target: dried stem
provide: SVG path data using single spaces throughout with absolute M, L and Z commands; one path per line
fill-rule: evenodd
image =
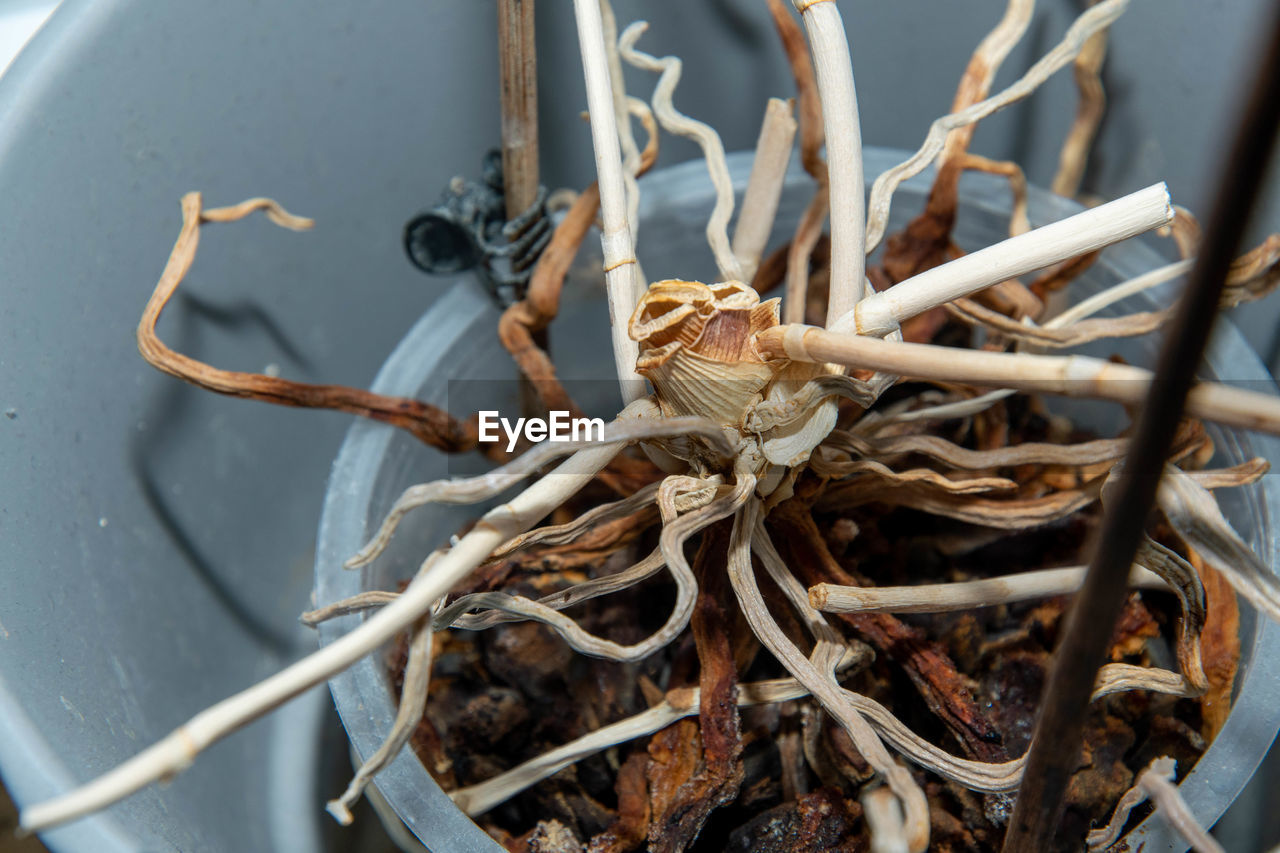
M 814 696 L 848 733 L 858 751 L 876 771 L 885 778 L 893 792 L 903 803 L 913 852 L 925 850 L 928 840 L 928 805 L 923 792 L 906 769 L 894 761 L 875 732 L 849 700 L 849 694 L 837 685 L 831 672 L 824 672 L 802 653 L 782 631 L 770 615 L 758 587 L 751 564 L 751 539 L 759 513 L 759 503 L 749 501 L 743 511 L 736 516 L 728 560 L 729 575 L 742 610 L 757 637 Z M 821 643 L 815 653 L 823 649 Z
M 786 294 L 783 305 L 785 322 L 806 322 L 807 294 L 810 273 L 810 260 L 817 245 L 822 236 L 829 209 L 829 190 L 824 186 L 820 186 L 801 217 L 788 250 L 786 280 Z
M 800 149 L 802 166 L 818 184 L 818 188 L 798 223 L 786 257 L 786 295 L 783 306 L 783 317 L 786 322 L 804 322 L 810 258 L 822 234 L 828 211 L 828 169 L 820 153 L 825 140 L 821 104 L 814 72 L 803 30 L 788 11 L 782 0 L 769 0 L 769 9 L 789 64 L 796 85 L 799 114 Z
M 826 320 L 828 325 L 849 311 L 865 293 L 865 257 L 864 250 L 865 214 L 860 123 L 849 49 L 841 16 L 833 0 L 792 0 L 801 14 L 809 38 L 822 110 L 827 148 L 832 250 L 831 279 Z
M 501 117 L 504 198 L 507 218 L 512 220 L 526 211 L 535 201 L 539 185 L 536 52 L 534 34 L 535 0 L 498 0 L 498 15 L 500 86 L 502 108 Z
M 640 289 L 634 243 L 628 221 L 627 204 L 607 50 L 598 0 L 573 0 L 587 91 L 588 104 L 600 196 L 603 227 L 601 236 L 615 365 L 624 401 L 630 403 L 644 395 L 644 382 L 634 370 L 639 348 L 627 334 L 626 321 L 635 306 L 635 295 Z
M 1102 439 L 1072 444 L 1028 442 L 986 450 L 973 450 L 932 435 L 907 435 L 867 438 L 850 432 L 835 431 L 823 445 L 883 460 L 904 454 L 919 454 L 931 457 L 954 467 L 969 470 L 980 470 L 1031 464 L 1084 466 L 1117 460 L 1127 452 L 1128 442 L 1124 439 Z
M 865 587 L 819 584 L 809 589 L 809 600 L 816 609 L 828 612 L 936 613 L 975 608 L 1075 593 L 1083 581 L 1085 566 L 1072 567 L 1020 573 L 994 578 L 964 582 L 897 587 Z M 1130 573 L 1129 586 L 1151 589 L 1168 589 L 1163 580 L 1140 566 L 1135 566 Z
M 973 300 L 962 298 L 947 304 L 945 308 L 953 316 L 968 324 L 982 326 L 1004 339 L 1045 348 L 1062 348 L 1079 346 L 1097 340 L 1145 335 L 1161 327 L 1172 315 L 1171 309 L 1136 313 L 1118 317 L 1108 317 L 1079 321 L 1063 327 L 1046 327 L 1037 325 L 1025 318 L 1021 321 L 986 307 Z
M 1013 237 L 1031 230 L 1028 214 L 1027 183 L 1023 170 L 1015 162 L 994 160 L 972 153 L 966 153 L 961 162 L 964 171 L 975 171 L 1004 177 L 1008 181 L 1012 195 L 1009 226 L 1009 236 Z
M 754 277 L 773 226 L 793 146 L 797 123 L 793 116 L 790 102 L 772 97 L 768 102 L 757 143 L 751 173 L 741 206 L 733 237 L 732 248 L 739 263 L 743 281 L 750 282 Z
M 853 310 L 828 326 L 834 331 L 853 331 L 865 335 L 883 336 L 897 329 L 903 321 L 943 304 L 1004 281 L 1092 251 L 1167 224 L 1174 218 L 1167 190 L 1163 182 L 1117 200 L 1008 239 L 926 271 L 860 301 Z
M 353 613 L 385 606 L 399 597 L 399 593 L 381 590 L 369 590 L 302 614 L 300 620 L 305 626 L 314 627 L 326 621 Z
M 1045 329 L 1060 329 L 1071 325 L 1102 310 L 1110 305 L 1136 294 L 1177 278 L 1189 272 L 1192 264 L 1190 260 L 1172 263 L 1149 271 L 1132 279 L 1122 282 L 1083 300 L 1064 311 L 1043 324 Z
M 639 228 L 638 213 L 640 196 L 636 176 L 641 171 L 640 155 L 630 123 L 631 112 L 625 86 L 624 70 L 617 43 L 617 23 L 612 4 L 607 0 L 600 0 L 604 42 L 606 47 L 611 84 L 615 121 L 617 126 L 622 156 L 624 185 L 627 199 L 628 222 L 634 244 L 639 245 Z M 637 292 L 634 297 L 637 302 L 643 293 Z
M 659 502 L 662 507 L 664 524 L 660 548 L 662 561 L 670 570 L 676 586 L 676 601 L 666 622 L 648 638 L 635 644 L 623 645 L 592 635 L 558 610 L 584 599 L 580 594 L 573 599 L 564 596 L 570 589 L 550 596 L 551 605 L 497 592 L 473 594 L 458 600 L 443 611 L 437 619 L 437 629 L 454 623 L 463 612 L 476 607 L 482 607 L 545 624 L 554 630 L 574 649 L 589 656 L 621 661 L 641 660 L 667 645 L 687 626 L 693 609 L 697 586 L 693 573 L 683 554 L 684 543 L 693 535 L 734 511 L 749 496 L 751 480 L 743 480 L 732 491 L 704 506 L 676 519 L 676 489 L 702 488 L 702 482 L 683 477 L 670 477 L 659 491 Z M 646 565 L 646 569 L 627 573 L 637 581 L 649 575 Z M 614 582 L 609 586 L 617 587 L 617 578 L 601 579 Z M 599 584 L 595 593 L 600 594 L 604 584 Z M 483 627 L 498 623 L 491 619 Z
M 808 326 L 788 325 L 767 330 L 756 337 L 761 353 L 803 361 L 843 364 L 847 367 L 889 371 L 901 376 L 1107 400 L 1132 405 L 1141 405 L 1153 374 L 1144 369 L 1083 356 L 1049 356 L 964 350 L 948 347 L 902 343 L 861 336 L 838 334 Z M 1187 400 L 1187 412 L 1191 417 L 1280 435 L 1280 398 L 1220 384 L 1197 383 Z

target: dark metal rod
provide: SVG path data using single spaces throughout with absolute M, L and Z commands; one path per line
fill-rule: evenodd
M 1003 848 L 1006 853 L 1036 853 L 1047 849 L 1062 813 L 1066 788 L 1079 760 L 1084 724 L 1092 689 L 1124 601 L 1129 568 L 1141 540 L 1174 434 L 1210 335 L 1230 263 L 1237 254 L 1250 213 L 1260 194 L 1280 115 L 1280 12 L 1276 9 L 1263 56 L 1244 105 L 1243 116 L 1224 164 L 1203 244 L 1170 327 L 1166 331 L 1147 401 L 1141 412 L 1115 495 L 1110 497 L 1085 581 L 1071 608 L 1066 629 L 1056 651 L 1018 797 Z

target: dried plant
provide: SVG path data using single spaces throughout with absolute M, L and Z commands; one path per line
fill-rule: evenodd
M 475 816 L 585 757 L 699 717 L 698 777 L 662 804 L 681 816 L 646 829 L 649 804 L 611 830 L 620 850 L 646 837 L 664 850 L 687 846 L 714 807 L 734 799 L 741 776 L 740 708 L 811 698 L 837 723 L 870 771 L 862 784 L 861 807 L 876 849 L 921 851 L 930 844 L 930 804 L 914 766 L 971 792 L 1000 793 L 1017 788 L 1025 762 L 994 745 L 990 721 L 951 658 L 893 615 L 963 610 L 1068 594 L 1078 588 L 1084 570 L 1073 567 L 942 584 L 866 588 L 840 566 L 813 518 L 816 510 L 877 502 L 962 521 L 999 536 L 1072 516 L 1099 501 L 1127 446 L 1124 438 L 966 447 L 929 431 L 945 418 L 994 423 L 1012 393 L 1067 394 L 1140 406 L 1151 375 L 1141 368 L 1096 359 L 1022 352 L 1153 332 L 1168 318 L 1167 310 L 1097 320 L 1097 311 L 1187 271 L 1187 260 L 1155 270 L 1048 317 L 1045 298 L 1080 274 L 1104 246 L 1156 229 L 1171 229 L 1188 255 L 1198 229 L 1158 185 L 1041 228 L 1029 228 L 1021 170 L 967 152 L 976 122 L 1032 92 L 1054 73 L 1074 62 L 1082 100 L 1054 188 L 1074 194 L 1103 101 L 1097 75 L 1109 28 L 1127 0 L 1104 0 L 1085 11 L 1053 48 L 1011 87 L 989 94 L 996 71 L 1031 19 L 1031 0 L 1014 0 L 968 65 L 950 114 L 936 120 L 919 152 L 875 180 L 864 224 L 861 146 L 848 45 L 834 2 L 794 0 L 809 39 L 778 0 L 769 3 L 797 84 L 801 159 L 816 183 L 814 198 L 779 261 L 761 258 L 797 126 L 789 104 L 770 102 L 736 235 L 729 235 L 734 200 L 719 136 L 673 106 L 681 62 L 641 52 L 642 22 L 614 37 L 613 12 L 597 0 L 575 0 L 598 178 L 576 201 L 558 228 L 524 299 L 502 315 L 500 337 L 547 407 L 577 411 L 535 335 L 556 317 L 561 282 L 599 207 L 615 365 L 627 404 L 599 441 L 538 445 L 483 476 L 419 485 L 405 492 L 349 569 L 375 561 L 408 514 L 430 503 L 480 503 L 540 474 L 533 484 L 483 516 L 447 548 L 429 555 L 403 592 L 367 592 L 305 614 L 307 625 L 357 611 L 368 615 L 353 631 L 294 665 L 197 715 L 161 742 L 79 790 L 23 811 L 22 826 L 35 831 L 81 816 L 184 769 L 208 745 L 356 662 L 403 632 L 410 634 L 399 713 L 383 748 L 367 759 L 330 811 L 343 822 L 368 783 L 408 742 L 426 707 L 434 633 L 447 628 L 477 631 L 516 621 L 541 622 L 582 655 L 635 662 L 668 646 L 691 626 L 699 667 L 695 683 L 658 691 L 647 711 L 608 725 L 485 781 L 451 791 L 457 806 Z M 1202 633 L 1219 618 L 1206 603 L 1204 560 L 1263 613 L 1280 619 L 1280 584 L 1220 513 L 1210 490 L 1252 483 L 1268 469 L 1263 459 L 1222 470 L 1201 470 L 1213 447 L 1197 423 L 1187 422 L 1171 460 L 1158 505 L 1190 559 L 1148 537 L 1129 576 L 1132 586 L 1173 592 L 1179 604 L 1175 670 L 1112 662 L 1099 671 L 1094 696 L 1136 690 L 1195 698 L 1212 689 L 1202 659 Z M 409 429 L 428 444 L 455 452 L 476 447 L 475 428 L 425 404 L 217 370 L 167 349 L 154 335 L 156 319 L 193 262 L 201 223 L 233 221 L 260 209 L 286 228 L 309 226 L 266 199 L 210 210 L 193 193 L 183 199 L 183 229 L 138 331 L 142 355 L 162 370 L 220 393 L 355 412 Z M 717 192 L 706 236 L 721 275 L 719 282 L 661 281 L 644 287 L 635 256 L 638 182 L 658 154 L 655 120 L 663 129 L 698 141 Z M 535 599 L 497 588 L 496 562 L 529 553 L 609 555 L 656 526 L 657 549 L 622 571 L 590 577 Z M 619 643 L 593 633 L 563 611 L 638 584 L 666 569 L 674 587 L 674 604 L 662 627 L 637 643 Z M 960 173 L 974 169 L 1007 176 L 1015 197 L 1008 239 L 965 256 L 951 243 Z M 901 667 L 963 754 L 947 752 L 844 682 L 870 660 L 873 649 Z M 1192 418 L 1280 434 L 1280 403 L 1276 398 L 1202 382 L 1188 404 Z M 867 278 L 866 259 L 885 235 L 891 198 L 902 181 L 936 162 L 939 168 L 925 212 L 889 241 L 883 265 Z M 1229 283 L 1229 302 L 1260 298 L 1280 281 L 1280 238 L 1273 238 L 1236 264 Z M 756 642 L 779 660 L 789 677 L 741 683 L 728 620 L 735 605 Z M 964 350 L 925 343 L 952 316 L 988 332 L 983 350 Z M 625 94 L 619 74 L 623 62 L 660 74 L 650 107 Z M 1185 825 L 1162 764 L 1142 774 L 1138 788 Z M 567 518 L 554 513 L 597 478 L 618 496 Z M 806 734 L 779 746 L 791 766 L 830 772 Z M 1123 800 L 1111 827 L 1089 838 L 1093 846 L 1113 843 L 1138 794 Z M 828 210 L 832 224 L 826 262 L 813 270 Z M 630 117 L 639 117 L 650 137 L 642 152 L 631 135 Z M 786 305 L 759 296 L 785 278 Z M 891 402 L 881 398 L 905 379 L 921 380 Z M 629 762 L 619 770 L 619 787 L 643 768 Z M 771 603 L 760 586 L 764 577 L 782 596 Z M 692 565 L 685 544 L 703 542 Z

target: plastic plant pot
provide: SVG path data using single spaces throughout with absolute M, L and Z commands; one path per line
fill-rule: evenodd
M 391 589 L 412 574 L 422 557 L 443 543 L 475 509 L 443 506 L 418 510 L 401 529 L 388 553 L 362 572 L 344 571 L 341 564 L 365 542 L 404 487 L 455 472 L 457 463 L 380 424 L 358 423 L 351 429 L 333 468 L 320 529 L 316 568 L 317 602 L 321 605 L 369 589 Z M 515 371 L 494 333 L 498 311 L 476 285 L 461 282 L 431 308 L 396 349 L 376 379 L 375 389 L 445 404 L 449 387 L 503 379 L 492 387 L 510 388 Z M 1273 711 L 1280 699 L 1280 686 L 1261 664 L 1280 653 L 1280 627 L 1256 617 L 1246 604 L 1241 610 L 1242 655 L 1233 710 L 1223 730 L 1182 783 L 1182 793 L 1201 824 L 1213 825 L 1248 781 L 1273 740 L 1280 722 Z M 639 258 L 650 281 L 670 277 L 713 279 L 715 270 L 701 234 L 714 197 L 702 163 L 695 161 L 653 173 L 642 181 Z M 432 850 L 501 850 L 440 789 L 411 750 L 405 750 L 374 782 L 412 831 Z M 609 380 L 607 312 L 600 292 L 598 243 L 590 236 L 566 287 L 562 313 L 552 328 L 553 356 L 565 375 Z M 382 743 L 394 717 L 396 704 L 383 656 L 372 655 L 329 683 L 355 752 L 367 757 Z M 1010 199 L 1005 182 L 987 175 L 965 176 L 955 237 L 961 247 L 980 247 L 1006 237 Z M 1280 508 L 1280 485 L 1270 476 L 1247 488 L 1226 491 L 1220 496 L 1226 516 L 1270 566 L 1280 557 L 1274 517 Z M 1225 321 L 1217 331 L 1207 362 L 1207 378 L 1271 389 L 1271 378 L 1238 332 Z M 1108 248 L 1095 266 L 1072 287 L 1076 299 L 1164 263 L 1160 254 L 1144 239 Z M 1210 428 L 1222 465 L 1257 456 L 1280 459 L 1280 442 L 1271 438 Z M 793 167 L 781 205 L 772 245 L 784 242 L 812 192 L 811 180 Z M 1053 400 L 1050 405 L 1101 431 L 1114 430 L 1122 415 L 1112 405 Z M 1127 836 L 1151 850 L 1185 849 L 1186 845 L 1159 816 L 1149 817 Z M 919 211 L 932 176 L 925 174 L 904 184 L 894 199 L 891 233 Z M 1081 210 L 1077 204 L 1032 187 L 1029 210 L 1033 225 L 1047 224 Z M 1096 355 L 1117 352 L 1135 364 L 1151 361 L 1159 336 L 1099 343 L 1079 351 Z M 869 179 L 907 156 L 907 152 L 871 148 L 864 153 Z M 1126 303 L 1121 310 L 1149 309 L 1168 302 L 1172 284 Z M 348 616 L 321 626 L 320 643 L 329 643 L 358 623 L 360 616 Z M 740 194 L 749 173 L 750 154 L 731 155 L 730 169 Z M 613 405 L 602 392 L 600 405 Z

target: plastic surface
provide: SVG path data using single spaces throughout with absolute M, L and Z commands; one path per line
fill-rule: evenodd
M 407 485 L 446 475 L 444 456 L 377 424 L 354 425 L 334 466 L 324 510 L 317 561 L 317 602 L 325 604 L 367 589 L 386 589 L 411 576 L 421 558 L 444 543 L 468 514 L 465 507 L 425 507 L 407 518 L 387 555 L 360 574 L 339 568 L 379 525 L 385 511 Z M 378 376 L 377 389 L 444 403 L 447 380 L 476 381 L 511 376 L 510 359 L 491 333 L 497 316 L 492 306 L 466 286 L 458 286 L 412 329 Z M 1260 625 L 1246 609 L 1242 624 L 1244 652 L 1236 706 L 1225 728 L 1184 783 L 1183 793 L 1201 823 L 1212 825 L 1244 786 L 1280 727 L 1274 708 L 1280 703 L 1280 683 L 1259 664 L 1280 654 L 1280 629 L 1270 623 Z M 639 257 L 649 281 L 669 277 L 710 279 L 715 269 L 701 234 L 714 197 L 703 165 L 693 161 L 643 178 Z M 440 790 L 417 759 L 407 750 L 374 782 L 414 832 L 434 851 L 498 849 Z M 395 706 L 383 660 L 375 655 L 330 682 L 335 701 L 358 753 L 371 755 L 390 728 Z M 607 312 L 599 293 L 584 288 L 599 255 L 594 231 L 566 287 L 565 314 L 552 327 L 552 343 L 570 338 L 583 352 L 608 353 Z M 1008 188 L 1001 179 L 972 174 L 963 180 L 956 240 L 963 247 L 982 247 L 1007 235 Z M 1223 492 L 1224 512 L 1272 567 L 1279 559 L 1274 513 L 1280 505 L 1277 477 L 1268 474 L 1258 485 Z M 1225 322 L 1216 332 L 1205 376 L 1272 390 L 1270 378 L 1237 331 Z M 1163 263 L 1145 239 L 1108 248 L 1073 292 L 1079 297 Z M 1280 460 L 1280 443 L 1271 438 L 1213 430 L 1223 465 L 1257 455 Z M 808 177 L 792 169 L 771 246 L 783 243 L 812 191 Z M 891 232 L 919 211 L 932 176 L 926 174 L 904 184 L 893 201 Z M 1033 226 L 1055 221 L 1081 209 L 1075 203 L 1033 189 L 1029 203 Z M 1186 845 L 1159 818 L 1150 818 L 1129 837 L 1147 842 L 1147 850 L 1184 850 Z M 1116 408 L 1108 405 L 1066 401 L 1054 404 L 1104 429 L 1120 424 Z M 1151 356 L 1157 338 L 1095 344 L 1088 353 L 1120 352 L 1135 362 Z M 867 176 L 873 177 L 908 154 L 874 148 L 866 152 Z M 1120 311 L 1139 310 L 1168 298 L 1174 284 L 1119 305 Z M 749 172 L 749 153 L 730 156 L 730 169 L 740 193 Z M 351 615 L 322 627 L 322 642 L 329 642 L 363 618 Z M 555 352 L 559 365 L 572 366 L 575 362 Z
M 446 286 L 425 278 L 406 261 L 399 239 L 405 221 L 498 137 L 496 70 L 475 69 L 471 83 L 492 95 L 492 111 L 471 91 L 408 85 L 431 62 L 481 55 L 493 44 L 494 18 L 468 3 L 367 2 L 326 4 L 113 0 L 67 0 L 0 80 L 0 774 L 18 805 L 46 799 L 119 764 L 205 707 L 248 686 L 315 647 L 314 633 L 296 623 L 310 601 L 316 528 L 327 474 L 351 417 L 219 397 L 159 373 L 140 360 L 133 332 L 180 228 L 180 195 L 199 188 L 211 207 L 265 194 L 318 221 L 315 231 L 299 235 L 254 218 L 204 230 L 193 272 L 160 321 L 159 335 L 174 348 L 221 367 L 259 371 L 274 363 L 287 378 L 367 386 L 396 341 Z M 331 824 L 322 803 L 343 780 L 319 775 L 322 727 L 338 728 L 324 686 L 210 749 L 170 784 L 151 786 L 105 812 L 45 834 L 52 851 L 322 850 Z M 449 134 L 439 133 L 438 116 L 451 115 Z
M 170 344 L 216 365 L 256 371 L 274 363 L 287 377 L 365 386 L 401 336 L 448 285 L 423 278 L 403 259 L 401 227 L 457 174 L 477 177 L 481 154 L 499 140 L 494 5 L 416 0 L 218 0 L 67 0 L 0 79 L 0 776 L 19 804 L 46 798 L 117 764 L 204 707 L 269 674 L 314 644 L 294 623 L 309 601 L 315 532 L 327 473 L 351 418 L 215 397 L 158 374 L 139 360 L 132 338 L 138 316 L 178 232 L 180 194 L 200 188 L 212 206 L 266 193 L 319 222 L 311 234 L 291 234 L 255 219 L 206 231 L 192 275 L 159 326 Z M 1235 80 L 1266 0 L 1221 4 L 1132 4 L 1116 28 L 1106 70 L 1110 109 L 1085 188 L 1111 197 L 1167 177 L 1179 202 L 1200 205 Z M 181 777 L 45 837 L 54 851 L 316 849 L 328 824 L 321 805 L 340 783 L 314 783 L 314 746 L 327 700 L 321 691 L 214 747 Z M 867 5 L 840 0 L 853 43 L 866 141 L 911 146 L 948 105 L 963 63 L 1001 11 L 954 3 Z M 794 89 L 764 3 L 617 1 L 619 20 L 652 19 L 641 48 L 686 61 L 676 104 L 719 129 L 729 150 L 754 146 L 765 97 Z M 540 3 L 539 11 L 542 161 L 547 185 L 581 187 L 594 176 L 570 3 Z M 984 120 L 973 147 L 987 156 L 1019 158 L 1033 182 L 1048 182 L 1076 102 L 1068 69 L 1028 102 Z M 1010 55 L 1005 72 L 1027 67 L 1066 27 L 1078 5 L 1042 2 L 1027 37 Z M 711 274 L 709 254 L 669 266 L 658 242 L 687 240 L 679 227 L 652 225 L 643 236 L 650 275 Z M 664 163 L 697 156 L 692 143 L 667 139 Z M 1244 312 L 1270 340 L 1274 314 L 1251 306 Z M 631 91 L 648 94 L 655 78 L 632 71 Z M 700 234 L 705 211 L 681 220 Z

